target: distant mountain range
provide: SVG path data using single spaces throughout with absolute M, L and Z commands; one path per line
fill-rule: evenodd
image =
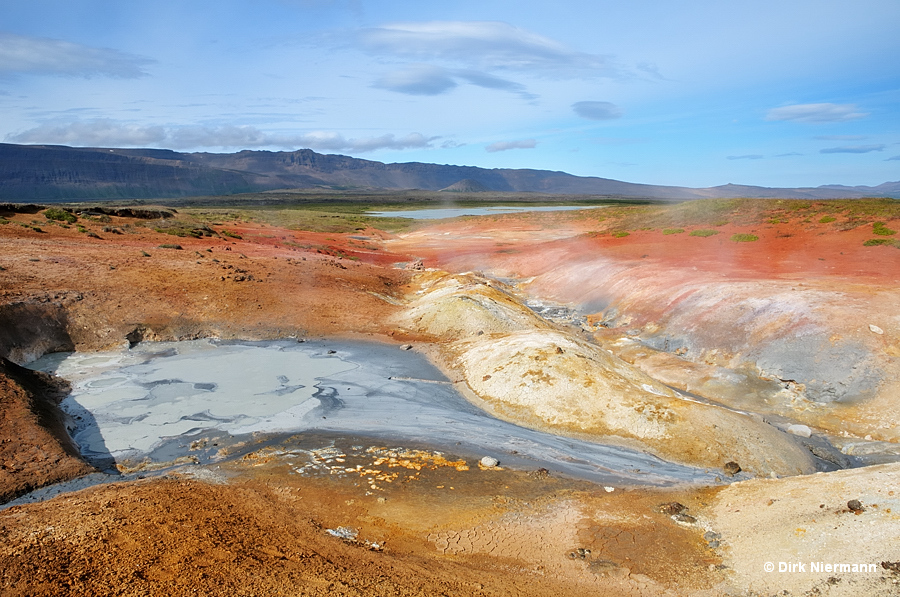
M 772 188 L 731 184 L 707 188 L 695 188 L 638 184 L 596 177 L 579 177 L 564 172 L 526 169 L 493 169 L 412 162 L 390 164 L 338 155 L 320 154 L 308 149 L 287 152 L 243 151 L 228 154 L 186 153 L 156 149 L 77 148 L 62 146 L 0 144 L 0 200 L 21 202 L 30 201 L 70 201 L 108 199 L 146 199 L 233 194 L 288 189 L 401 190 L 414 189 L 466 193 L 491 192 L 509 192 L 557 195 L 591 195 L 678 200 L 714 197 L 804 198 L 815 199 L 873 197 L 900 197 L 900 182 L 889 182 L 875 187 L 828 185 L 811 188 Z

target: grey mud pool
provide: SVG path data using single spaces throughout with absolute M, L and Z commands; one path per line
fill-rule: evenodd
M 73 384 L 71 393 L 60 405 L 70 419 L 70 433 L 87 459 L 103 471 L 151 469 L 180 461 L 206 465 L 241 456 L 242 445 L 276 444 L 305 435 L 311 438 L 363 438 L 389 445 L 426 447 L 474 461 L 490 455 L 505 467 L 533 470 L 542 467 L 559 474 L 603 484 L 669 486 L 681 483 L 716 483 L 716 473 L 671 463 L 638 451 L 548 434 L 498 420 L 469 403 L 450 381 L 421 354 L 374 342 L 298 341 L 293 340 L 258 342 L 199 340 L 161 343 L 143 343 L 126 350 L 97 353 L 56 353 L 29 364 L 31 368 L 59 375 Z

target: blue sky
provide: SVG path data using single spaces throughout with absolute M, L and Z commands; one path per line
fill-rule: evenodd
M 342 0 L 130 0 L 0 1 L 0 141 L 114 147 L 157 147 L 188 151 L 230 152 L 242 149 L 290 150 L 305 147 L 386 162 L 416 161 L 489 167 L 549 169 L 636 182 L 703 187 L 728 183 L 770 186 L 871 185 L 900 180 L 900 1 L 760 0 L 750 3 L 699 1 L 458 1 L 451 3 Z

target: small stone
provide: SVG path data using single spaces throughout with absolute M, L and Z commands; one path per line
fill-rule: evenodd
M 615 488 L 610 486 L 605 486 L 604 489 L 607 493 L 611 493 L 615 491 Z
M 884 333 L 883 329 L 875 325 L 869 323 L 868 327 L 870 331 L 874 333 L 879 335 L 883 335 Z
M 543 467 L 529 473 L 529 476 L 534 479 L 541 480 L 547 479 L 551 476 L 549 470 Z
M 671 516 L 671 517 L 675 522 L 687 525 L 692 525 L 696 524 L 697 520 L 692 516 L 683 513 L 679 513 Z
M 401 351 L 402 350 L 407 351 L 412 349 L 412 345 L 408 344 L 404 344 L 399 347 Z
M 495 458 L 489 456 L 485 456 L 479 461 L 480 465 L 487 468 L 491 468 L 495 467 L 499 465 L 499 460 Z
M 741 468 L 739 464 L 733 461 L 732 461 L 725 464 L 723 468 L 725 474 L 729 476 L 729 477 L 741 472 Z
M 847 506 L 849 510 L 856 512 L 860 512 L 864 511 L 864 507 L 859 500 L 854 499 L 847 502 Z
M 678 502 L 671 502 L 660 504 L 654 508 L 654 511 L 671 516 L 672 515 L 679 514 L 687 510 L 687 507 Z
M 804 425 L 796 424 L 792 424 L 787 428 L 787 432 L 800 437 L 809 438 L 811 435 L 811 430 L 808 426 Z

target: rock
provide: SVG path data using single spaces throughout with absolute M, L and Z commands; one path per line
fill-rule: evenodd
M 879 327 L 869 323 L 868 327 L 870 331 L 874 333 L 879 335 L 883 335 L 884 333 L 883 329 Z
M 499 460 L 495 458 L 488 456 L 484 456 L 479 462 L 480 465 L 487 468 L 491 468 L 495 467 L 499 465 Z
M 422 259 L 417 259 L 408 263 L 405 267 L 406 270 L 413 271 L 424 271 L 424 263 Z
M 540 480 L 548 479 L 551 475 L 549 470 L 543 467 L 529 473 L 529 477 L 533 479 Z
M 729 477 L 741 472 L 741 468 L 739 464 L 733 461 L 732 461 L 725 464 L 723 468 L 725 474 L 729 476 Z
M 865 509 L 859 500 L 854 499 L 847 502 L 847 506 L 849 510 L 856 512 L 861 512 L 865 510 Z
M 358 530 L 348 527 L 341 526 L 335 529 L 326 529 L 327 533 L 335 537 L 342 539 L 346 541 L 355 541 L 358 535 Z
M 410 350 L 412 349 L 412 345 L 408 344 L 404 344 L 399 347 L 402 350 Z
M 808 426 L 804 425 L 796 424 L 792 424 L 787 428 L 787 432 L 800 437 L 809 438 L 811 434 L 811 430 Z
M 682 513 L 671 515 L 672 520 L 678 523 L 685 525 L 692 525 L 696 524 L 697 520 L 692 516 Z
M 672 515 L 683 513 L 687 508 L 687 507 L 678 502 L 671 502 L 660 504 L 654 508 L 654 511 L 671 516 Z

